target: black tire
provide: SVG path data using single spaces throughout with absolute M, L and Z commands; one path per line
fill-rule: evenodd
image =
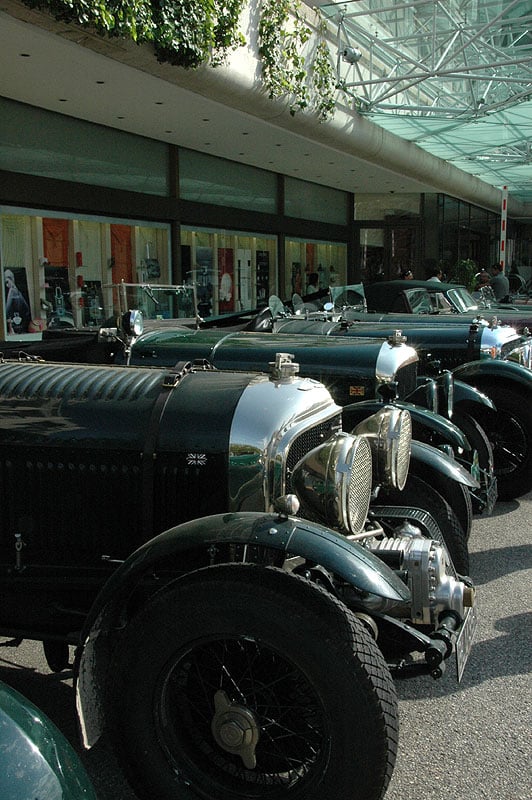
M 472 448 L 477 453 L 478 465 L 480 472 L 479 480 L 481 492 L 479 500 L 473 499 L 472 512 L 478 514 L 484 511 L 485 503 L 489 493 L 493 494 L 492 482 L 494 475 L 494 465 L 493 450 L 487 434 L 479 421 L 465 411 L 455 409 L 452 421 L 465 433 Z M 471 461 L 463 464 L 471 472 Z M 494 503 L 496 498 L 496 492 L 489 502 Z
M 161 592 L 130 622 L 118 647 L 111 671 L 112 686 L 108 698 L 112 738 L 123 766 L 139 797 L 149 800 L 199 800 L 296 800 L 378 800 L 384 795 L 393 770 L 397 746 L 397 711 L 394 685 L 381 653 L 363 626 L 344 605 L 311 583 L 276 569 L 243 564 L 214 566 L 188 575 Z M 250 738 L 259 736 L 255 751 L 251 745 L 240 754 L 228 752 L 229 742 L 244 726 Z
M 469 556 L 466 535 L 456 515 L 450 506 L 442 496 L 426 482 L 414 475 L 410 475 L 402 491 L 394 489 L 381 490 L 378 497 L 379 506 L 386 504 L 408 508 L 420 508 L 431 514 L 440 529 L 442 537 L 457 572 L 462 575 L 469 575 Z
M 499 499 L 508 501 L 528 493 L 532 488 L 532 410 L 529 398 L 498 387 L 492 387 L 485 390 L 496 406 L 496 412 L 490 411 L 482 423 L 493 449 L 494 469 L 497 479 Z
M 451 507 L 463 530 L 466 541 L 470 538 L 472 527 L 473 515 L 471 491 L 470 487 L 453 478 L 449 477 L 437 468 L 432 468 L 423 461 L 418 461 L 413 454 L 410 463 L 409 474 L 419 478 L 434 488 Z M 461 464 L 469 473 L 470 465 Z M 434 447 L 437 447 L 432 443 L 426 442 Z
M 43 640 L 43 649 L 46 661 L 51 671 L 56 672 L 60 672 L 70 666 L 70 653 L 68 644 L 65 642 L 53 640 Z

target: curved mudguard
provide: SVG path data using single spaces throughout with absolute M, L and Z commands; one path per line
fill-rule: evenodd
M 455 378 L 453 388 L 454 408 L 465 402 L 469 405 L 473 404 L 488 407 L 494 411 L 495 405 L 489 396 L 475 387 L 475 386 L 464 381 Z
M 478 489 L 480 485 L 476 479 L 460 464 L 454 460 L 445 453 L 432 446 L 416 440 L 412 440 L 411 447 L 411 471 L 415 471 L 420 477 L 427 476 L 426 469 L 429 468 L 435 470 L 444 476 L 472 488 Z M 415 469 L 416 466 L 421 467 L 421 472 Z
M 420 406 L 402 401 L 394 401 L 393 406 L 409 411 L 411 416 L 415 435 L 415 426 L 418 425 L 436 434 L 446 443 L 455 448 L 461 448 L 470 451 L 470 444 L 465 435 L 453 422 L 442 416 Z M 383 405 L 382 401 L 376 400 L 368 400 L 343 406 L 342 411 L 343 426 L 345 431 L 351 431 L 361 421 L 382 409 Z
M 257 512 L 221 514 L 197 519 L 172 528 L 142 545 L 114 572 L 96 599 L 84 625 L 76 657 L 76 699 L 85 746 L 90 747 L 97 741 L 103 730 L 105 712 L 103 702 L 105 681 L 117 629 L 127 624 L 127 599 L 145 577 L 176 563 L 176 556 L 193 550 L 207 552 L 212 547 L 231 544 L 266 547 L 291 556 L 298 556 L 323 566 L 363 593 L 371 593 L 398 602 L 410 601 L 410 591 L 390 567 L 362 546 L 323 526 L 296 518 Z
M 493 382 L 498 381 L 506 387 L 508 387 L 509 382 L 516 384 L 529 392 L 532 388 L 532 371 L 521 365 L 510 361 L 506 361 L 495 359 L 487 359 L 479 361 L 468 362 L 459 366 L 452 370 L 454 376 L 464 382 L 471 385 L 475 385 L 477 381 L 481 381 L 484 387 L 486 378 Z

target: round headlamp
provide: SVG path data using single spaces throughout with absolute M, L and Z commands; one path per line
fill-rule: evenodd
M 353 434 L 367 438 L 373 457 L 373 468 L 376 478 L 381 484 L 402 490 L 406 482 L 408 475 L 410 459 L 412 432 L 411 418 L 408 411 L 394 406 L 385 406 L 376 413 L 359 423 L 354 430 Z
M 123 314 L 121 322 L 124 331 L 126 335 L 136 337 L 141 335 L 144 327 L 143 320 L 143 316 L 142 311 L 134 309 L 136 310 L 130 310 Z
M 301 502 L 302 516 L 307 514 L 329 526 L 336 528 L 345 533 L 356 534 L 363 530 L 367 518 L 372 486 L 372 457 L 370 447 L 366 439 L 341 432 L 308 453 L 295 465 L 292 476 L 292 485 Z

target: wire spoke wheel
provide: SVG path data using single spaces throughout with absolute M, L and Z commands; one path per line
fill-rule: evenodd
M 282 655 L 257 641 L 246 639 L 215 639 L 198 645 L 184 653 L 166 672 L 156 712 L 161 740 L 168 754 L 179 751 L 193 764 L 201 765 L 221 787 L 234 788 L 243 783 L 251 785 L 290 787 L 308 775 L 312 767 L 327 754 L 327 722 L 319 697 L 301 672 Z
M 162 589 L 131 621 L 121 638 L 109 673 L 108 706 L 110 735 L 123 768 L 138 796 L 144 800 L 302 800 L 352 800 L 354 786 L 359 800 L 382 800 L 392 773 L 397 745 L 397 715 L 395 691 L 384 657 L 360 621 L 339 601 L 306 580 L 279 570 L 246 564 L 213 566 L 190 574 Z
M 521 396 L 498 388 L 490 389 L 489 394 L 495 404 L 497 410 L 486 418 L 485 429 L 493 449 L 494 471 L 497 478 L 499 498 L 503 500 L 510 500 L 527 493 L 532 487 L 532 412 L 529 399 L 526 395 Z

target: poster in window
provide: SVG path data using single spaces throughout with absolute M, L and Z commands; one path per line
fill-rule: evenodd
M 265 250 L 257 250 L 256 255 L 256 278 L 257 300 L 257 306 L 259 307 L 267 305 L 269 296 L 269 251 Z
M 211 247 L 201 246 L 196 248 L 196 261 L 195 278 L 197 290 L 198 308 L 200 316 L 205 317 L 210 316 L 212 312 L 213 292 L 213 251 Z
M 248 248 L 240 248 L 236 250 L 236 258 L 237 276 L 234 280 L 238 282 L 240 309 L 247 309 L 252 308 L 253 303 L 251 291 L 251 250 Z
M 292 262 L 291 283 L 292 293 L 296 293 L 302 295 L 303 291 L 302 286 L 301 262 Z
M 68 268 L 65 266 L 57 266 L 45 265 L 44 270 L 44 275 L 45 297 L 47 302 L 46 313 L 48 327 L 75 327 L 72 305 L 72 301 L 68 275 Z
M 220 279 L 219 282 L 219 313 L 226 313 L 234 310 L 234 288 L 233 284 L 234 276 L 234 256 L 232 248 L 218 248 L 218 267 Z
M 6 267 L 3 272 L 5 296 L 5 309 L 6 327 L 8 335 L 15 335 L 23 333 L 27 333 L 31 320 L 31 314 L 27 281 L 26 268 L 16 267 Z

